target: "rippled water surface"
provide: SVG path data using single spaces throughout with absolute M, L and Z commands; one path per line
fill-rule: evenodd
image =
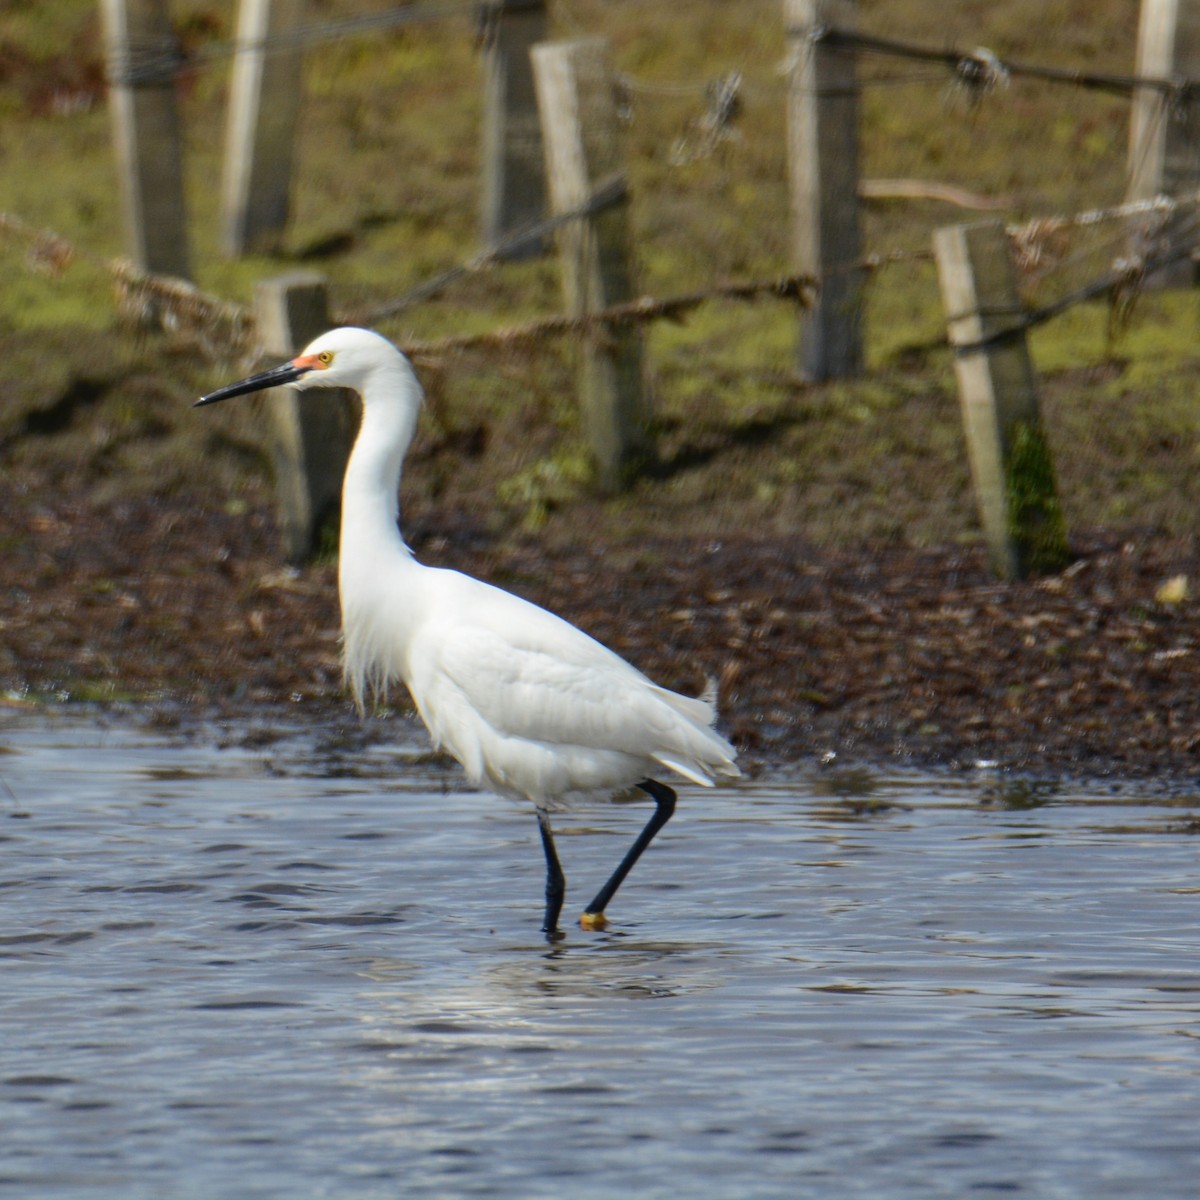
M 679 812 L 613 903 L 611 929 L 547 945 L 538 931 L 543 869 L 531 813 L 463 789 L 459 774 L 425 759 L 423 736 L 400 725 L 395 743 L 359 751 L 312 727 L 282 739 L 211 728 L 156 733 L 92 717 L 15 713 L 0 716 L 0 1195 L 139 1197 L 965 1197 L 1196 1197 L 1200 1162 L 1200 812 L 1195 798 L 1028 788 L 981 776 L 893 778 L 829 770 L 756 780 L 727 793 L 682 792 Z M 631 842 L 646 809 L 616 806 L 557 819 L 573 914 Z

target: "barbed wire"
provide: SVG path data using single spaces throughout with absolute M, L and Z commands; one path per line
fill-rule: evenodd
M 1028 274 L 1042 265 L 1048 243 L 1062 233 L 1113 222 L 1127 222 L 1136 217 L 1152 218 L 1150 222 L 1140 233 L 1146 239 L 1156 236 L 1170 218 L 1182 209 L 1200 206 L 1200 193 L 1191 193 L 1173 198 L 1162 195 L 1112 206 L 1087 210 L 1074 214 L 1033 218 L 1018 224 L 1010 224 L 1006 228 L 1019 269 Z
M 819 43 L 836 49 L 952 69 L 957 83 L 971 91 L 976 100 L 1016 78 L 1025 78 L 1129 97 L 1140 91 L 1153 91 L 1179 107 L 1193 99 L 1200 86 L 1200 79 L 1185 77 L 1163 77 L 1087 71 L 1078 68 L 1056 67 L 1004 58 L 982 45 L 969 50 L 931 46 L 824 25 L 787 27 L 785 33 L 803 44 L 775 70 L 777 75 L 792 77 L 811 47 Z M 741 67 L 696 79 L 654 80 L 619 71 L 613 75 L 624 93 L 676 97 L 709 95 L 723 79 L 744 73 Z M 932 82 L 938 78 L 936 71 L 856 79 L 857 88 Z M 746 94 L 762 91 L 761 82 L 740 84 Z
M 1179 262 L 1193 259 L 1200 250 L 1200 241 L 1193 239 L 1144 258 L 1132 257 L 1118 261 L 1110 271 L 1070 292 L 1049 304 L 1037 306 L 1026 311 L 1011 325 L 970 342 L 952 344 L 953 353 L 961 356 L 980 352 L 1022 336 L 1032 329 L 1046 323 L 1074 306 L 1109 293 L 1115 304 L 1128 306 L 1131 294 L 1139 289 L 1144 279 Z M 953 314 L 948 319 L 948 323 L 956 318 Z
M 26 246 L 26 266 L 39 273 L 58 278 L 74 261 L 86 261 L 110 273 L 120 313 L 141 323 L 150 317 L 172 330 L 187 330 L 216 355 L 244 359 L 258 355 L 257 323 L 251 308 L 205 294 L 191 282 L 143 271 L 126 258 L 109 258 L 80 248 L 53 230 L 40 229 L 12 213 L 0 212 L 0 234 Z M 814 302 L 824 279 L 852 272 L 871 273 L 898 263 L 931 261 L 932 251 L 896 250 L 871 254 L 826 268 L 820 276 L 799 272 L 765 280 L 723 282 L 670 297 L 642 297 L 579 315 L 557 314 L 502 329 L 422 341 L 404 340 L 401 347 L 416 355 L 435 356 L 469 349 L 510 347 L 552 336 L 589 332 L 616 324 L 641 324 L 662 319 L 678 319 L 711 299 L 750 301 L 769 296 L 808 307 Z M 1112 270 L 1050 304 L 1031 309 L 1014 327 L 956 351 L 961 353 L 979 349 L 1043 323 L 1071 307 L 1107 292 L 1127 305 L 1142 278 L 1197 253 L 1200 242 L 1200 192 L 1174 198 L 1162 196 L 1073 214 L 1039 218 L 1005 228 L 1019 266 L 1026 269 L 1040 261 L 1040 244 L 1064 231 L 1145 216 L 1154 218 L 1143 239 L 1152 240 L 1181 210 L 1192 209 L 1185 227 L 1175 229 L 1167 248 L 1143 256 L 1131 255 L 1115 262 Z M 396 316 L 420 300 L 429 299 L 463 276 L 500 260 L 505 250 L 539 239 L 570 222 L 585 219 L 627 198 L 624 177 L 618 177 L 580 208 L 536 222 L 391 301 L 334 318 L 341 323 L 373 323 Z
M 129 36 L 110 52 L 108 82 L 118 86 L 136 86 L 166 82 L 183 70 L 203 67 L 248 52 L 274 54 L 304 49 L 325 42 L 413 25 L 469 16 L 476 22 L 478 40 L 485 40 L 499 17 L 499 9 L 478 0 L 444 0 L 393 7 L 382 11 L 305 25 L 249 41 L 233 38 L 186 50 L 174 34 Z M 1178 107 L 1190 102 L 1200 88 L 1200 80 L 1183 77 L 1158 77 L 1087 71 L 1003 58 L 984 46 L 967 51 L 928 45 L 826 25 L 788 26 L 784 33 L 809 45 L 820 44 L 844 51 L 947 67 L 977 96 L 1018 77 L 1128 96 L 1143 90 L 1154 91 Z M 701 80 L 655 81 L 620 72 L 615 75 L 618 86 L 628 92 L 674 96 L 710 94 L 724 80 L 741 74 L 740 68 Z M 781 69 L 780 74 L 792 75 L 801 60 L 797 53 Z
M 643 324 L 662 319 L 678 320 L 704 303 L 716 299 L 751 301 L 765 296 L 792 301 L 803 307 L 811 306 L 820 287 L 820 279 L 807 273 L 799 273 L 762 281 L 718 283 L 710 287 L 666 298 L 643 297 L 576 315 L 558 314 L 497 330 L 451 336 L 429 341 L 404 341 L 400 348 L 412 355 L 438 356 L 457 351 L 482 348 L 504 348 L 565 334 L 588 334 L 609 326 Z
M 1023 78 L 1128 96 L 1140 91 L 1153 91 L 1180 104 L 1191 101 L 1200 86 L 1200 80 L 1189 78 L 1169 78 L 1084 71 L 1002 58 L 983 46 L 967 51 L 935 47 L 843 29 L 830 25 L 788 27 L 788 35 L 806 40 L 808 44 L 822 44 L 834 49 L 887 56 L 911 61 L 940 64 L 950 68 L 969 86 L 991 88 L 1010 78 Z
M 206 294 L 190 281 L 145 271 L 126 257 L 110 257 L 82 248 L 52 230 L 36 227 L 13 213 L 0 211 L 0 235 L 26 246 L 26 265 L 32 272 L 57 279 L 75 262 L 85 262 L 107 273 L 112 279 L 117 312 L 140 326 L 152 320 L 169 330 L 187 329 L 200 338 L 212 352 L 242 358 L 252 353 L 257 339 L 256 320 L 248 307 Z
M 435 2 L 406 4 L 376 12 L 305 25 L 250 40 L 233 38 L 186 49 L 175 34 L 129 36 L 110 54 L 109 82 L 123 87 L 165 82 L 184 70 L 204 67 L 248 52 L 272 54 L 301 50 L 321 43 L 415 25 L 469 16 L 475 23 L 477 40 L 485 43 L 500 17 L 500 9 L 479 0 L 439 0 Z M 1180 104 L 1191 100 L 1200 86 L 1200 80 L 1094 72 L 1005 59 L 983 46 L 967 51 L 927 45 L 825 25 L 787 27 L 784 32 L 811 45 L 819 43 L 836 49 L 947 67 L 956 73 L 960 82 L 981 94 L 1013 78 L 1026 78 L 1129 96 L 1140 90 L 1151 90 Z M 743 88 L 741 67 L 700 79 L 667 81 L 652 80 L 620 71 L 613 75 L 619 87 L 629 93 L 666 96 L 705 95 L 735 74 Z M 792 75 L 800 59 L 795 54 L 776 73 Z M 912 82 L 910 78 L 859 81 L 865 83 Z
M 431 0 L 389 8 L 383 11 L 305 25 L 251 40 L 235 38 L 186 50 L 175 34 L 134 36 L 109 49 L 108 78 L 112 85 L 133 87 L 166 83 L 183 71 L 203 67 L 248 52 L 271 54 L 300 50 L 324 42 L 419 24 L 470 16 L 475 22 L 477 40 L 486 44 L 502 14 L 501 6 L 481 0 Z M 956 83 L 970 94 L 972 106 L 1011 78 L 1025 77 L 1129 96 L 1142 88 L 1162 96 L 1162 114 L 1180 111 L 1194 99 L 1200 81 L 1186 78 L 1160 78 L 1085 71 L 1004 59 L 983 46 L 967 51 L 937 47 L 825 25 L 787 27 L 784 32 L 808 48 L 818 43 L 866 56 L 886 57 L 953 70 Z M 736 125 L 742 109 L 741 97 L 751 91 L 740 68 L 698 80 L 654 81 L 617 71 L 614 76 L 627 120 L 632 120 L 632 95 L 702 96 L 705 107 L 700 114 L 688 120 L 669 148 L 670 163 L 680 167 L 712 155 L 723 141 L 742 137 Z M 776 73 L 791 77 L 803 59 L 802 47 Z M 858 78 L 856 88 L 911 80 Z
M 392 300 L 362 311 L 356 315 L 354 323 L 367 324 L 396 316 L 416 304 L 433 298 L 464 276 L 485 270 L 508 257 L 517 255 L 527 249 L 544 244 L 550 235 L 572 222 L 597 215 L 629 199 L 628 179 L 622 172 L 596 189 L 586 203 L 574 209 L 529 222 L 458 265 L 448 268 Z
M 670 157 L 672 165 L 681 166 L 712 155 L 722 141 L 740 137 L 740 133 L 733 124 L 741 112 L 742 75 L 740 71 L 733 71 L 710 82 L 705 88 L 706 109 L 701 115 L 688 121 L 683 131 L 671 146 Z

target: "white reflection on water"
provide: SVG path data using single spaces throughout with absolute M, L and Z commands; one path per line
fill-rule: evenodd
M 424 759 L 421 736 L 401 726 L 398 745 L 367 748 L 314 726 L 221 747 L 221 733 L 203 727 L 156 734 L 80 717 L 13 714 L 0 729 L 0 914 L 0 1196 L 401 1196 L 954 1196 L 1005 1191 L 1034 1196 L 1192 1197 L 1200 1150 L 1193 1119 L 1200 1094 L 1200 958 L 1197 954 L 1196 798 L 1093 794 L 980 778 L 801 772 L 715 795 L 686 793 L 678 815 L 621 893 L 606 935 L 575 933 L 551 948 L 539 936 L 541 863 L 533 820 L 519 809 L 459 790 L 458 775 Z M 561 837 L 571 900 L 588 896 L 636 831 L 641 812 L 618 808 L 578 813 Z

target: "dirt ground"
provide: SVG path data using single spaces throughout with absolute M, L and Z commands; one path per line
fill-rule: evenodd
M 688 538 L 639 538 L 635 544 L 527 536 L 497 542 L 449 511 L 427 511 L 410 528 L 410 542 L 423 561 L 462 569 L 509 588 L 568 617 L 668 686 L 697 692 L 711 676 L 720 683 L 721 722 L 752 767 L 834 757 L 839 762 L 969 767 L 981 762 L 1033 776 L 1144 777 L 1187 788 L 1200 766 L 1200 614 L 1186 593 L 1200 581 L 1200 554 L 1190 539 L 1075 534 L 1073 563 L 1058 576 L 1012 585 L 996 582 L 979 547 L 918 550 L 892 543 L 829 549 L 781 536 L 717 541 Z M 0 480 L 0 586 L 6 599 L 0 621 L 0 686 L 13 704 L 65 701 L 134 702 L 159 716 L 302 703 L 306 712 L 350 713 L 340 678 L 335 568 L 330 563 L 296 570 L 281 566 L 274 520 L 266 503 L 231 512 L 198 493 L 100 503 L 63 497 L 58 502 Z

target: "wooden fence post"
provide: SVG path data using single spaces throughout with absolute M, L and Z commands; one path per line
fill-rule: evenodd
M 544 43 L 531 50 L 545 147 L 549 193 L 553 211 L 560 215 L 595 203 L 597 212 L 563 226 L 558 232 L 567 309 L 576 317 L 633 298 L 631 253 L 628 223 L 628 186 L 620 149 L 617 108 L 605 39 L 593 38 L 557 43 Z M 647 451 L 648 406 L 643 390 L 642 330 L 635 323 L 613 324 L 583 333 L 580 389 L 586 431 L 602 488 L 616 489 L 629 480 Z
M 298 44 L 287 45 L 287 39 L 302 27 L 307 0 L 240 0 L 236 48 L 231 82 L 222 191 L 221 233 L 222 251 L 229 257 L 278 249 L 288 219 L 293 158 L 303 81 L 303 51 Z
M 1193 94 L 1171 96 L 1141 88 L 1134 92 L 1131 115 L 1127 198 L 1132 201 L 1147 200 L 1160 195 L 1175 197 L 1200 191 L 1200 109 Z M 1200 4 L 1193 0 L 1142 0 L 1137 47 L 1136 75 L 1172 79 L 1195 79 L 1200 76 Z M 1195 207 L 1171 217 L 1153 245 L 1147 243 L 1144 218 L 1131 225 L 1132 250 L 1141 256 L 1197 241 Z M 1196 262 L 1185 258 L 1149 276 L 1149 286 L 1192 286 L 1200 280 Z
M 271 445 L 276 473 L 277 499 L 287 561 L 300 564 L 322 547 L 338 524 L 342 480 L 354 433 L 350 393 L 340 393 L 347 403 L 336 403 L 335 394 L 325 392 L 315 401 L 285 387 L 268 392 L 271 417 Z M 267 353 L 285 359 L 296 355 L 308 342 L 331 326 L 325 280 L 316 273 L 296 272 L 255 284 L 255 311 L 263 347 Z
M 1004 224 L 999 220 L 945 227 L 934 232 L 934 244 L 951 345 L 955 348 L 955 365 L 968 452 L 979 512 L 995 570 L 1004 578 L 1017 579 L 1061 569 L 1069 559 L 1064 520 L 1057 495 L 1052 459 L 1038 413 L 1036 378 L 1028 350 L 1009 243 Z
M 481 240 L 486 247 L 540 219 L 544 213 L 546 189 L 542 137 L 530 56 L 530 47 L 546 38 L 545 0 L 485 0 L 482 12 L 484 71 L 484 104 L 482 162 Z M 547 240 L 533 239 L 509 252 L 509 258 L 530 257 L 545 252 Z
M 174 81 L 181 53 L 168 17 L 166 0 L 103 0 L 102 8 L 108 57 L 109 99 L 124 218 L 126 245 L 130 257 L 142 270 L 188 279 L 189 275 L 181 147 Z
M 858 197 L 858 91 L 854 51 L 825 42 L 820 32 L 828 27 L 853 32 L 858 22 L 855 0 L 785 0 L 784 8 L 791 67 L 788 92 L 788 149 L 791 196 L 794 269 L 823 280 L 815 305 L 801 311 L 797 365 L 803 378 L 814 381 L 859 374 L 863 360 L 862 311 L 865 271 L 845 267 L 860 260 Z

